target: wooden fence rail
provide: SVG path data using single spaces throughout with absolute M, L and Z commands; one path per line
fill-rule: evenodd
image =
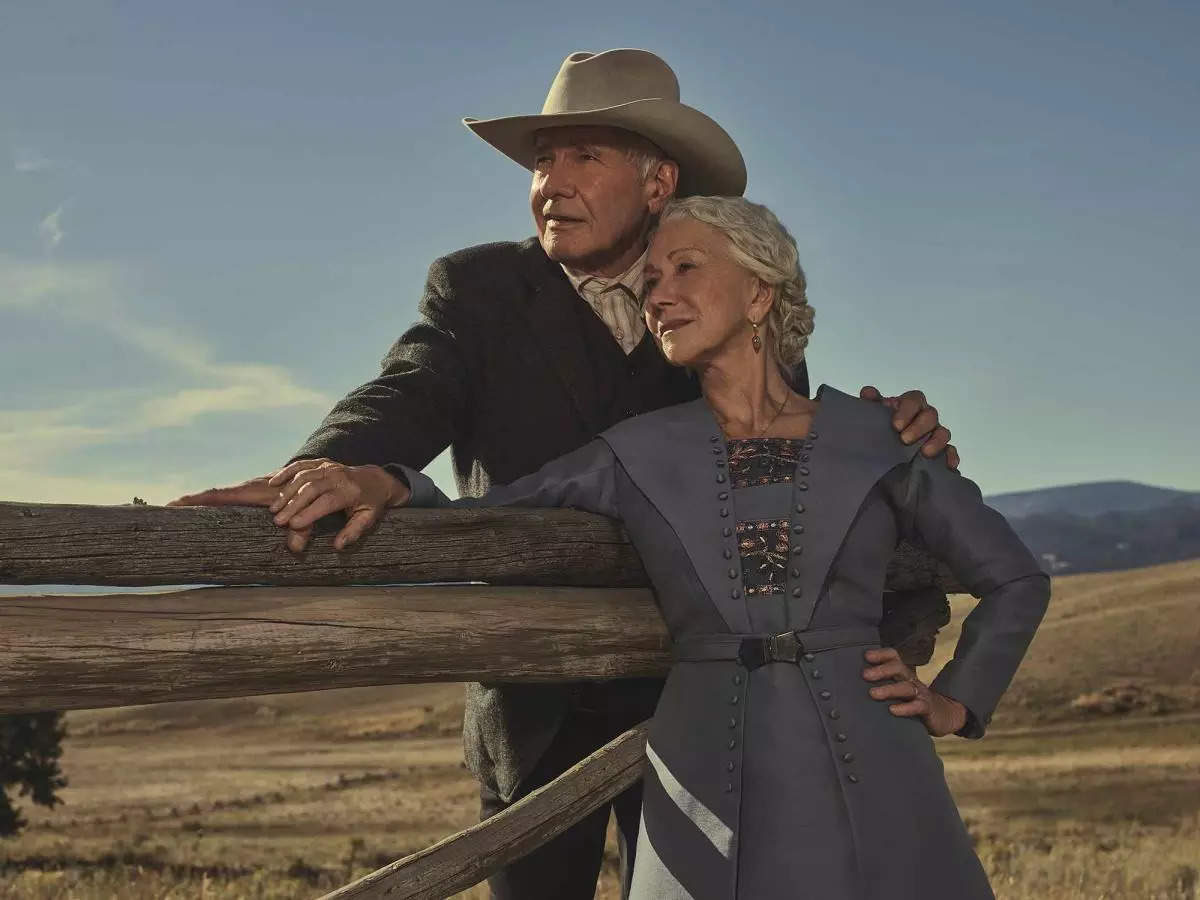
M 564 680 L 664 674 L 669 664 L 669 638 L 648 589 L 544 588 L 442 586 L 434 587 L 205 588 L 174 593 L 0 598 L 0 713 L 99 707 L 411 682 L 491 680 Z

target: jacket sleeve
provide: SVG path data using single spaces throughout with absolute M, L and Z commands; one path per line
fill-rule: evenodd
M 507 485 L 494 487 L 481 497 L 451 501 L 440 491 L 429 477 L 408 466 L 387 465 L 383 468 L 408 483 L 412 492 L 408 507 L 472 508 L 506 506 L 545 507 L 570 507 L 615 518 L 620 518 L 616 497 L 616 459 L 608 444 L 601 439 L 595 439 L 583 447 L 548 462 L 542 468 Z
M 472 393 L 479 357 L 478 349 L 472 345 L 474 330 L 459 323 L 466 319 L 451 283 L 447 261 L 438 259 L 431 266 L 422 298 L 418 306 L 419 320 L 396 341 L 382 362 L 380 375 L 350 392 L 336 404 L 292 459 L 327 457 L 348 465 L 381 464 L 398 461 L 422 469 L 464 431 L 471 420 Z
M 903 531 L 947 563 L 957 578 L 980 602 L 965 619 L 953 659 L 944 666 L 930 687 L 965 704 L 969 722 L 958 734 L 967 737 L 982 737 L 998 702 L 1011 681 L 1046 610 L 1050 594 L 1050 581 L 1029 551 L 1001 514 L 984 503 L 977 484 L 948 467 L 940 454 L 931 460 L 918 453 L 906 468 L 906 476 L 898 487 Z

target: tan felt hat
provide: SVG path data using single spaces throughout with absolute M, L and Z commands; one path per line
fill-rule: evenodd
M 566 58 L 551 85 L 541 114 L 485 119 L 463 118 L 466 126 L 505 155 L 532 171 L 535 165 L 534 134 L 538 129 L 570 125 L 601 125 L 627 129 L 652 141 L 681 166 L 676 196 L 703 195 L 742 196 L 747 178 L 744 160 L 734 141 L 723 128 L 703 113 L 679 102 L 679 83 L 674 71 L 659 56 L 640 49 L 615 49 L 600 53 L 576 52 Z

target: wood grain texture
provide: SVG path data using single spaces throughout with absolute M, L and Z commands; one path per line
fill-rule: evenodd
M 130 586 L 198 583 L 228 585 L 329 585 L 481 581 L 496 584 L 644 587 L 648 584 L 642 565 L 619 524 L 602 516 L 563 509 L 394 510 L 356 546 L 338 553 L 331 548 L 331 535 L 341 527 L 340 516 L 320 520 L 311 548 L 300 558 L 288 552 L 267 511 L 259 508 L 172 508 L 148 506 L 93 506 L 0 502 L 0 584 L 78 584 Z M 918 547 L 901 545 L 888 571 L 888 587 L 896 591 L 939 585 L 947 594 L 961 590 L 948 570 Z
M 664 674 L 670 665 L 669 637 L 648 589 L 544 588 L 429 586 L 425 587 L 306 587 L 208 588 L 156 594 L 0 598 L 0 713 L 88 708 L 412 682 L 492 680 L 547 681 Z
M 619 736 L 546 785 L 495 816 L 372 873 L 355 882 L 325 895 L 321 900 L 440 900 L 478 883 L 496 870 L 542 845 L 641 778 L 645 757 L 646 727 L 645 722 Z
M 274 585 L 326 585 L 484 581 L 497 584 L 633 587 L 647 584 L 642 564 L 619 524 L 605 517 L 567 509 L 393 510 L 370 535 L 341 553 L 332 549 L 331 538 L 344 521 L 337 515 L 320 520 L 313 543 L 301 558 L 290 553 L 284 544 L 285 532 L 273 524 L 269 512 L 259 508 L 173 508 L 146 506 L 92 506 L 0 502 L 0 584 L 78 584 L 135 586 L 173 584 Z

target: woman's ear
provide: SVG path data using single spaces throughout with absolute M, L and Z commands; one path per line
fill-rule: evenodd
M 748 315 L 752 320 L 760 323 L 764 321 L 772 308 L 775 298 L 775 288 L 760 278 L 754 277 L 754 290 L 748 311 Z

